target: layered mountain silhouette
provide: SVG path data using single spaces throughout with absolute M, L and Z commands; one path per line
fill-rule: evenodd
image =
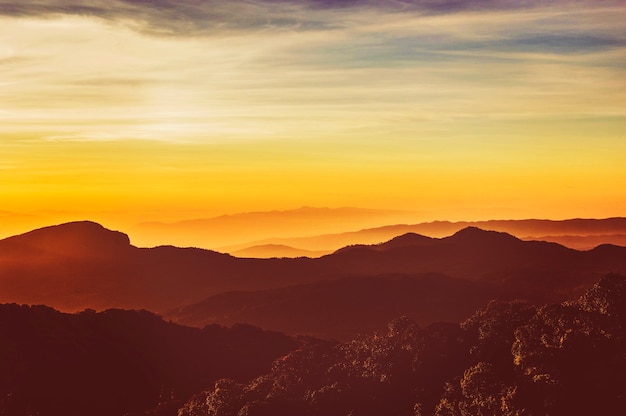
M 268 244 L 264 245 L 259 245 L 229 252 L 234 256 L 239 257 L 262 258 L 279 258 L 286 257 L 290 258 L 301 257 L 320 257 L 329 253 L 325 251 L 318 251 L 306 250 L 279 244 Z
M 532 237 L 528 236 L 523 238 L 525 240 L 536 240 L 553 242 L 572 248 L 580 250 L 589 250 L 604 244 L 611 244 L 621 246 L 626 246 L 626 234 L 608 234 L 604 235 L 600 234 L 598 235 L 556 235 L 536 236 Z
M 105 256 L 114 252 L 121 252 L 130 245 L 129 237 L 121 232 L 109 230 L 94 222 L 85 221 L 68 223 L 58 226 L 52 226 L 39 229 L 20 235 L 0 240 L 0 255 L 7 257 L 12 254 L 16 256 L 27 255 L 35 257 L 47 258 L 59 256 L 68 257 L 92 257 Z
M 367 209 L 352 207 L 331 208 L 306 206 L 295 209 L 249 212 L 214 217 L 185 220 L 171 223 L 155 222 L 145 222 L 137 225 L 131 230 L 134 238 L 142 245 L 150 245 L 167 243 L 182 246 L 198 246 L 206 248 L 213 248 L 271 237 L 292 237 L 317 233 L 329 233 L 338 230 L 347 230 L 367 228 L 384 224 L 408 221 L 416 214 L 407 211 Z M 264 244 L 249 244 L 242 248 Z
M 244 322 L 264 328 L 294 334 L 302 333 L 320 337 L 347 340 L 355 336 L 384 330 L 388 322 L 399 316 L 407 316 L 423 326 L 438 320 L 456 323 L 490 300 L 501 295 L 493 285 L 453 278 L 436 274 L 417 275 L 385 275 L 361 277 L 351 277 L 267 290 L 227 292 L 213 296 L 199 303 L 179 308 L 166 314 L 167 318 L 187 325 L 201 327 L 219 322 L 225 325 Z
M 220 247 L 218 251 L 233 253 L 254 246 L 273 245 L 277 246 L 296 247 L 302 250 L 320 251 L 327 254 L 347 245 L 362 244 L 376 244 L 406 233 L 416 233 L 433 237 L 444 237 L 471 226 L 483 229 L 509 233 L 525 240 L 552 241 L 579 250 L 588 250 L 605 243 L 626 246 L 626 218 L 609 218 L 607 219 L 574 219 L 557 221 L 551 220 L 496 220 L 469 222 L 458 222 L 438 221 L 414 224 L 399 224 L 339 233 L 287 238 L 271 238 Z M 271 253 L 278 257 L 292 255 L 288 249 L 284 251 Z M 262 252 L 259 256 L 267 257 Z
M 546 241 L 525 241 L 507 233 L 469 226 L 441 238 L 403 231 L 378 244 L 353 244 L 318 258 L 242 258 L 203 249 L 168 247 L 135 248 L 126 234 L 86 221 L 47 227 L 0 241 L 0 415 L 62 415 L 190 416 L 207 415 L 335 415 L 554 414 L 617 414 L 625 406 L 625 341 L 626 247 L 602 244 L 584 252 Z M 293 338 L 297 333 L 315 336 Z
M 604 245 L 587 252 L 580 252 L 552 243 L 520 240 L 508 234 L 468 227 L 449 237 L 438 239 L 409 233 L 395 238 L 383 244 L 350 246 L 317 260 L 327 269 L 331 269 L 338 275 L 351 277 L 271 290 L 220 294 L 197 304 L 172 311 L 168 316 L 189 325 L 201 325 L 217 322 L 247 322 L 264 327 L 292 333 L 298 329 L 318 335 L 346 339 L 355 335 L 384 328 L 384 322 L 403 314 L 423 325 L 440 320 L 454 322 L 492 299 L 509 300 L 519 298 L 537 303 L 554 302 L 579 294 L 590 285 L 589 277 L 615 270 L 624 270 L 626 248 Z M 433 276 L 426 273 L 442 273 Z
M 246 415 L 368 416 L 391 415 L 413 416 L 476 415 L 502 416 L 509 415 L 620 415 L 626 405 L 626 278 L 618 275 L 606 275 L 581 297 L 564 303 L 535 306 L 522 302 L 491 302 L 460 324 L 438 323 L 423 327 L 405 317 L 392 320 L 384 333 L 366 335 L 345 343 L 319 342 L 304 346 L 275 362 L 272 371 L 246 384 L 221 379 L 213 388 L 196 395 L 179 410 L 178 416 L 213 415 L 217 416 Z
M 413 222 L 418 213 L 406 211 L 366 209 L 350 207 L 337 208 L 303 207 L 295 209 L 239 213 L 208 218 L 191 219 L 171 223 L 157 222 L 145 222 L 130 228 L 133 241 L 142 246 L 169 244 L 180 246 L 195 246 L 243 256 L 262 257 L 278 257 L 319 256 L 330 253 L 344 246 L 356 244 L 375 244 L 409 232 L 435 237 L 446 237 L 470 225 L 483 229 L 505 232 L 527 240 L 542 240 L 553 241 L 579 250 L 592 248 L 603 243 L 626 245 L 626 218 L 547 220 L 534 219 L 516 220 L 458 221 L 437 221 L 417 223 Z M 238 253 L 252 248 L 254 250 Z
M 426 298 L 440 296 L 442 286 L 448 295 L 440 303 L 428 306 L 422 302 L 406 302 L 402 311 L 423 323 L 453 319 L 479 306 L 491 297 L 506 299 L 523 298 L 538 302 L 559 301 L 583 292 L 600 276 L 608 272 L 626 273 L 626 247 L 603 245 L 589 251 L 576 251 L 553 243 L 521 240 L 508 234 L 469 227 L 443 238 L 433 238 L 415 234 L 403 234 L 382 244 L 349 246 L 321 258 L 269 259 L 239 258 L 206 250 L 166 246 L 151 248 L 138 248 L 131 245 L 127 236 L 91 222 L 76 222 L 37 230 L 0 241 L 0 302 L 50 305 L 65 311 L 108 308 L 145 309 L 164 314 L 195 324 L 230 322 L 236 319 L 294 333 L 303 332 L 344 338 L 373 327 L 354 323 L 359 314 L 346 314 L 341 310 L 365 310 L 367 302 L 387 284 L 391 289 L 387 300 L 380 302 L 381 323 L 399 309 L 391 300 L 404 291 Z M 337 327 L 331 330 L 303 324 L 322 314 L 336 317 Z M 205 318 L 196 304 L 206 305 Z M 465 292 L 464 302 L 452 301 Z M 440 279 L 424 279 L 425 275 L 439 275 Z M 278 326 L 282 314 L 288 322 Z

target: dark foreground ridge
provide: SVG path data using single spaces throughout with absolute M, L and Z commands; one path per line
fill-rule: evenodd
M 13 416 L 86 416 L 110 416 L 130 414 L 157 407 L 161 403 L 162 409 L 176 410 L 193 394 L 212 385 L 218 379 L 227 376 L 240 381 L 249 380 L 269 370 L 272 361 L 300 345 L 298 341 L 282 334 L 264 331 L 248 325 L 236 325 L 230 328 L 214 325 L 201 329 L 184 327 L 166 322 L 150 312 L 140 311 L 108 310 L 100 313 L 90 311 L 69 315 L 44 306 L 21 306 L 14 304 L 0 305 L 0 415 Z
M 612 274 L 604 276 L 578 300 L 538 307 L 521 301 L 491 302 L 460 324 L 438 323 L 422 328 L 406 317 L 394 319 L 385 334 L 371 334 L 343 343 L 313 339 L 295 339 L 242 324 L 229 328 L 213 325 L 202 330 L 169 324 L 150 312 L 113 310 L 98 313 L 91 311 L 68 315 L 43 306 L 0 305 L 0 414 L 12 416 L 106 416 L 377 416 L 386 415 L 409 416 L 518 416 L 620 414 L 626 404 L 626 277 Z
M 304 346 L 275 362 L 271 372 L 245 385 L 229 380 L 219 380 L 214 388 L 198 395 L 179 411 L 179 416 L 289 416 L 378 416 L 382 415 L 415 416 L 490 416 L 549 415 L 562 416 L 621 413 L 626 405 L 626 278 L 616 275 L 606 275 L 577 301 L 536 307 L 523 302 L 490 303 L 461 324 L 434 324 L 422 329 L 409 319 L 401 318 L 390 323 L 387 334 L 364 337 L 347 343 L 320 342 Z

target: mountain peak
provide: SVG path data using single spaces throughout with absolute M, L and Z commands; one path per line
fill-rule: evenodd
M 126 234 L 116 231 L 109 230 L 100 224 L 90 221 L 77 221 L 45 227 L 0 241 L 3 246 L 19 250 L 35 250 L 41 252 L 72 255 L 76 254 L 97 253 L 104 254 L 111 251 L 116 251 L 130 246 L 130 239 Z
M 445 240 L 447 239 L 452 241 L 469 242 L 485 243 L 490 242 L 503 242 L 522 241 L 508 233 L 482 229 L 474 226 L 469 226 L 458 231 L 454 234 L 444 239 Z
M 424 236 L 413 232 L 409 232 L 398 236 L 393 238 L 385 243 L 380 244 L 380 247 L 387 249 L 391 249 L 395 248 L 411 246 L 411 247 L 428 245 L 433 243 L 434 239 L 430 237 Z

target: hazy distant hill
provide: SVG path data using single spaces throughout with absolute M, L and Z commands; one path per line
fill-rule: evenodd
M 334 251 L 345 246 L 357 244 L 374 244 L 386 241 L 396 236 L 407 233 L 416 233 L 433 237 L 442 237 L 450 235 L 464 228 L 472 226 L 487 230 L 505 232 L 526 240 L 539 240 L 555 242 L 579 250 L 587 250 L 602 244 L 610 244 L 626 246 L 626 218 L 610 218 L 608 219 L 575 219 L 558 221 L 548 220 L 499 220 L 468 222 L 457 222 L 439 221 L 415 224 L 399 224 L 348 232 L 289 238 L 271 238 L 218 248 L 219 251 L 231 253 L 252 246 L 272 244 L 277 245 L 284 245 L 314 251 Z
M 90 222 L 79 222 L 50 227 L 0 241 L 0 302 L 43 304 L 70 311 L 88 308 L 101 309 L 113 307 L 131 309 L 141 308 L 163 313 L 177 308 L 202 302 L 213 296 L 235 291 L 254 292 L 296 286 L 300 289 L 285 289 L 284 303 L 271 292 L 253 294 L 253 304 L 267 300 L 264 310 L 277 316 L 281 313 L 294 318 L 289 329 L 301 325 L 296 321 L 308 313 L 304 307 L 323 300 L 323 292 L 332 293 L 330 280 L 399 275 L 413 276 L 432 273 L 477 283 L 481 290 L 468 290 L 468 306 L 484 300 L 485 287 L 495 288 L 499 296 L 508 298 L 523 297 L 539 301 L 557 301 L 582 292 L 598 277 L 608 272 L 626 272 L 626 248 L 606 245 L 584 252 L 569 249 L 554 243 L 523 241 L 504 233 L 467 228 L 445 238 L 432 238 L 414 234 L 399 236 L 383 244 L 350 246 L 318 259 L 245 259 L 205 250 L 164 247 L 145 249 L 130 245 L 126 236 Z M 467 309 L 451 311 L 416 306 L 408 312 L 427 322 L 445 319 Z M 349 327 L 337 307 L 342 303 L 335 299 L 328 308 L 328 315 L 335 314 L 338 326 Z M 347 285 L 344 289 L 346 311 L 357 304 L 359 297 L 353 296 Z M 436 296 L 437 283 L 427 287 L 413 286 L 412 294 L 421 290 Z M 299 295 L 300 315 L 292 313 L 288 305 L 297 301 Z M 231 312 L 235 313 L 242 304 L 233 300 Z M 451 296 L 464 286 L 448 288 Z M 373 294 L 356 291 L 363 300 Z M 214 312 L 217 316 L 227 316 L 226 309 Z M 376 284 L 362 286 L 376 292 Z M 389 302 L 387 314 L 393 312 L 393 304 Z M 193 319 L 211 321 L 212 317 L 200 318 Z M 400 284 L 392 289 L 399 292 Z
M 607 244 L 622 246 L 626 247 L 626 234 L 610 234 L 606 235 L 602 234 L 596 235 L 555 235 L 524 237 L 523 240 L 535 240 L 553 242 L 572 248 L 579 250 L 590 250 L 600 245 Z
M 230 254 L 237 257 L 264 258 L 278 258 L 287 257 L 291 258 L 300 257 L 319 257 L 331 253 L 326 251 L 321 251 L 303 250 L 298 248 L 276 244 L 269 244 L 263 245 L 254 246 L 230 252 Z
M 140 246 L 149 246 L 169 244 L 185 247 L 191 246 L 214 249 L 218 247 L 271 237 L 290 237 L 355 229 L 367 228 L 384 224 L 409 221 L 414 217 L 414 213 L 404 211 L 367 209 L 350 207 L 334 208 L 302 207 L 297 209 L 278 211 L 268 211 L 241 213 L 210 218 L 194 219 L 171 223 L 149 222 L 139 224 L 131 230 L 135 242 Z

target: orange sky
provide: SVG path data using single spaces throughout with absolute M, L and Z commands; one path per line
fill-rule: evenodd
M 470 2 L 457 2 L 455 8 L 430 9 L 429 2 L 398 8 L 356 0 L 351 7 L 317 6 L 315 1 L 229 2 L 209 11 L 210 2 L 163 2 L 161 9 L 136 1 L 113 1 L 76 14 L 83 0 L 57 0 L 42 4 L 28 0 L 0 12 L 0 235 L 4 236 L 46 224 L 88 218 L 122 230 L 143 221 L 173 221 L 231 213 L 312 206 L 393 209 L 415 212 L 415 222 L 443 219 L 610 217 L 626 215 L 626 34 L 623 1 L 527 3 L 523 8 L 510 1 L 479 10 Z

